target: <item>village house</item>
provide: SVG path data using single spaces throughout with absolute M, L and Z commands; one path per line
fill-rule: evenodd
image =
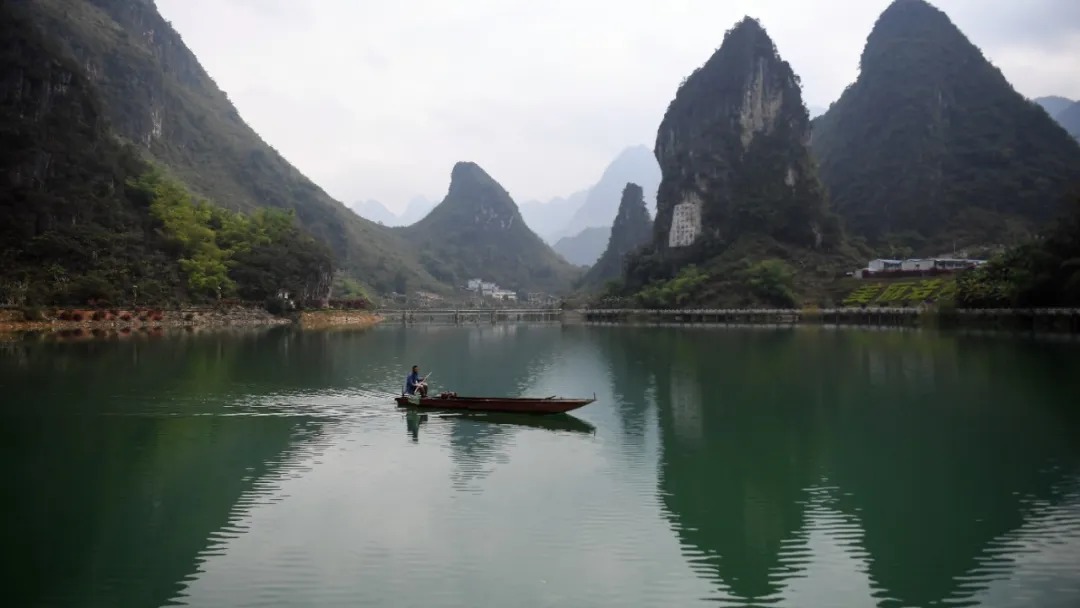
M 864 278 L 868 276 L 904 276 L 910 274 L 924 274 L 949 273 L 985 264 L 985 260 L 942 258 L 913 258 L 904 260 L 884 259 L 875 259 L 869 261 L 866 268 L 858 270 L 852 273 L 856 278 Z

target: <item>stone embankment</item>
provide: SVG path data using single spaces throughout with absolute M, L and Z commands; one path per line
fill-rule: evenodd
M 382 316 L 365 311 L 355 310 L 317 310 L 315 311 L 304 311 L 299 314 L 298 325 L 303 329 L 348 328 L 352 329 L 372 327 L 382 321 Z
M 302 312 L 289 318 L 276 316 L 258 306 L 254 307 L 190 308 L 174 310 L 146 308 L 120 309 L 0 309 L 0 332 L 24 331 L 123 330 L 158 329 L 193 327 L 246 327 L 296 324 L 305 329 L 337 327 L 369 327 L 381 321 L 381 317 L 365 311 L 347 310 L 327 310 Z

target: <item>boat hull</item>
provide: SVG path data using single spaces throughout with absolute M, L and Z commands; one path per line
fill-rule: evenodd
M 593 402 L 596 399 L 524 398 L 500 398 L 441 396 L 431 396 L 420 399 L 418 403 L 410 401 L 408 397 L 403 396 L 394 398 L 399 407 L 408 407 L 432 409 L 529 414 L 552 414 L 563 413 L 576 409 Z

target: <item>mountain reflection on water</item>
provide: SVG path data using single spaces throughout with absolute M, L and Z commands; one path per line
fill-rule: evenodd
M 74 606 L 371 604 L 680 605 L 706 599 L 735 605 L 1068 606 L 1080 604 L 1080 473 L 1079 350 L 1077 345 L 934 333 L 792 329 L 657 328 L 498 325 L 385 327 L 359 332 L 302 332 L 289 329 L 70 343 L 25 339 L 0 343 L 0 384 L 9 498 L 4 541 L 17 555 L 8 584 L 14 605 Z M 392 402 L 413 363 L 432 373 L 433 389 L 469 394 L 589 396 L 599 400 L 571 414 L 547 416 L 412 411 Z
M 1062 381 L 1076 386 L 1076 379 L 1059 376 L 1064 370 L 1053 352 L 1006 342 L 792 330 L 738 334 L 726 352 L 706 357 L 708 334 L 658 333 L 648 341 L 659 403 L 663 450 L 660 487 L 673 524 L 698 569 L 733 597 L 762 603 L 784 598 L 784 584 L 803 575 L 816 550 L 808 545 L 809 528 L 828 518 L 827 529 L 855 561 L 863 562 L 876 596 L 884 605 L 924 606 L 973 598 L 995 578 L 1008 572 L 1010 548 L 1001 541 L 1027 522 L 1066 513 L 1070 527 L 1077 525 L 1077 438 L 1076 411 L 1062 412 Z M 1044 542 L 1059 531 L 1053 526 L 1037 526 L 1030 532 Z M 899 348 L 882 348 L 881 341 L 890 341 Z

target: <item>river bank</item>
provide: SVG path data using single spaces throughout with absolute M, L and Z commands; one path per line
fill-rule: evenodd
M 793 325 L 798 324 L 855 325 L 882 327 L 927 327 L 1080 333 L 1080 309 L 949 309 L 902 307 L 848 307 L 832 309 L 700 309 L 695 310 L 663 309 L 652 310 L 638 309 L 588 309 L 576 311 L 574 316 L 581 322 L 608 324 L 650 324 L 658 322 L 684 324 L 744 324 Z
M 148 308 L 116 309 L 0 309 L 0 333 L 29 332 L 108 332 L 129 333 L 133 331 L 160 330 L 173 328 L 268 327 L 294 324 L 305 329 L 323 329 L 335 327 L 367 328 L 381 321 L 381 317 L 365 311 L 337 310 L 303 311 L 290 316 L 275 316 L 260 307 L 197 308 L 193 307 L 173 310 Z
M 368 328 L 379 323 L 384 319 L 381 315 L 359 310 L 316 310 L 312 311 L 304 311 L 299 314 L 296 320 L 297 325 L 301 328 L 307 330 L 342 329 L 357 329 Z

